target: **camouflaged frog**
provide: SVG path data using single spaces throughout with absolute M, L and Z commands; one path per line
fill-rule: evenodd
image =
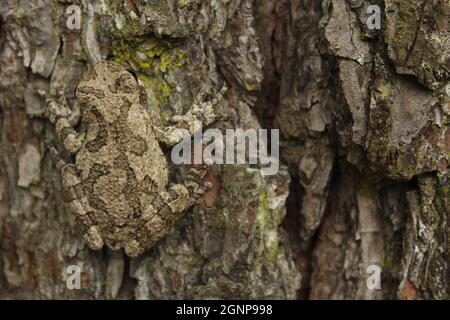
M 133 75 L 120 65 L 109 61 L 98 62 L 91 68 L 76 89 L 76 99 L 79 112 L 71 111 L 64 102 L 47 99 L 45 115 L 55 127 L 57 135 L 66 150 L 74 156 L 74 163 L 60 162 L 58 166 L 61 171 L 64 199 L 69 211 L 73 213 L 89 247 L 94 250 L 100 250 L 104 244 L 115 251 L 123 247 L 128 256 L 135 257 L 151 247 L 171 229 L 183 211 L 195 203 L 208 186 L 201 182 L 206 172 L 206 167 L 191 169 L 186 181 L 182 184 L 169 184 L 169 174 L 167 160 L 160 147 L 159 141 L 172 145 L 180 141 L 181 137 L 175 127 L 163 128 L 157 125 L 147 109 L 147 97 L 145 91 L 138 83 Z M 192 128 L 190 122 L 200 116 L 206 125 L 215 120 L 213 103 L 200 102 L 206 96 L 200 94 L 190 112 L 176 120 Z M 79 132 L 74 129 L 79 120 L 81 110 L 81 122 Z M 216 102 L 220 94 L 214 97 Z

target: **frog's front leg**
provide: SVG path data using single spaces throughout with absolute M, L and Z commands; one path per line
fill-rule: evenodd
M 103 246 L 103 242 L 98 229 L 93 223 L 88 213 L 93 212 L 88 203 L 88 200 L 81 186 L 80 174 L 74 164 L 67 163 L 60 155 L 54 146 L 50 144 L 48 147 L 52 157 L 55 161 L 57 167 L 60 171 L 63 190 L 63 198 L 66 209 L 72 213 L 77 221 L 84 227 L 82 231 L 89 247 L 94 250 L 100 250 Z M 74 154 L 80 149 L 84 139 L 84 135 L 79 135 L 73 128 L 78 122 L 80 116 L 79 107 L 72 111 L 68 108 L 65 98 L 61 92 L 59 102 L 47 97 L 47 95 L 43 90 L 38 93 L 46 99 L 45 116 L 55 127 L 58 138 L 63 144 L 65 149 Z
M 196 131 L 199 130 L 200 124 L 203 126 L 208 126 L 217 120 L 218 116 L 217 112 L 220 104 L 224 101 L 223 96 L 227 89 L 225 85 L 219 92 L 208 92 L 203 89 L 200 92 L 196 97 L 193 104 L 188 112 L 181 116 L 174 116 L 172 120 L 175 124 L 171 126 L 164 127 L 159 123 L 155 121 L 153 125 L 157 139 L 168 146 L 172 146 L 182 141 L 186 135 L 193 136 Z
M 42 97 L 46 98 L 45 115 L 54 126 L 59 140 L 63 144 L 65 149 L 71 153 L 74 154 L 80 149 L 83 143 L 85 135 L 77 132 L 74 127 L 78 122 L 80 115 L 79 108 L 75 108 L 75 110 L 71 111 L 67 104 L 65 96 L 61 94 L 58 101 L 48 97 L 46 93 L 42 90 L 38 92 Z
M 203 166 L 199 169 L 192 169 L 183 184 L 175 184 L 168 188 L 168 190 L 161 192 L 143 212 L 144 223 L 137 231 L 134 236 L 125 246 L 125 253 L 131 257 L 136 257 L 147 249 L 151 248 L 154 244 L 168 233 L 180 217 L 182 213 L 198 201 L 198 200 L 211 186 L 202 182 L 207 172 L 207 166 Z

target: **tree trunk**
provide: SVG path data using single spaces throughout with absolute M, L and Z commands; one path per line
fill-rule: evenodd
M 264 299 L 449 299 L 449 212 L 450 2 L 442 0 L 323 0 L 269 0 L 67 1 L 45 0 L 20 2 L 7 0 L 0 3 L 0 299 L 56 299 L 60 298 L 89 299 L 259 298 Z M 37 90 L 55 94 L 62 90 L 71 105 L 74 101 L 74 91 L 88 65 L 101 60 L 113 60 L 134 71 L 149 95 L 149 107 L 166 122 L 188 110 L 202 85 L 220 89 L 223 83 L 228 85 L 222 119 L 212 126 L 219 128 L 280 128 L 281 167 L 277 175 L 265 176 L 253 165 L 215 165 L 206 176 L 213 186 L 195 207 L 186 212 L 171 232 L 147 252 L 135 259 L 105 248 L 100 251 L 88 250 L 72 217 L 63 207 L 60 176 L 48 149 L 48 142 L 55 140 L 54 128 L 40 116 L 45 105 Z M 69 265 L 81 267 L 81 290 L 67 287 Z M 370 4 L 381 9 L 381 29 L 370 29 Z M 381 288 L 371 288 L 367 283 L 373 266 L 381 268 Z M 172 179 L 178 180 L 182 174 L 174 165 Z M 79 29 L 77 12 L 71 4 L 81 9 Z

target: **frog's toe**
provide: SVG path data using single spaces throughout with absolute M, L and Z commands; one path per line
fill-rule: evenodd
M 84 236 L 86 240 L 89 247 L 93 250 L 100 250 L 103 246 L 103 241 L 97 227 L 95 226 L 91 226 Z
M 132 240 L 125 244 L 125 253 L 130 257 L 134 258 L 140 255 L 144 250 L 144 249 L 137 240 Z

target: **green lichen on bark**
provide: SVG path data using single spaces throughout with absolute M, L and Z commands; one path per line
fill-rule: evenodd
M 385 35 L 388 46 L 389 57 L 394 61 L 396 69 L 399 73 L 415 75 L 422 83 L 430 88 L 435 89 L 442 85 L 442 81 L 449 78 L 450 74 L 449 68 L 450 64 L 450 30 L 449 26 L 450 10 L 450 4 L 446 1 L 430 0 L 432 1 L 416 1 L 386 0 L 386 11 L 387 25 L 385 31 Z
M 186 53 L 174 40 L 153 38 L 145 37 L 147 38 L 139 38 L 131 41 L 119 40 L 113 42 L 113 58 L 116 62 L 127 65 L 135 71 L 150 95 L 150 99 L 161 111 L 169 105 L 171 95 L 176 85 L 170 78 L 171 74 L 179 69 L 182 73 L 182 67 L 189 63 Z

